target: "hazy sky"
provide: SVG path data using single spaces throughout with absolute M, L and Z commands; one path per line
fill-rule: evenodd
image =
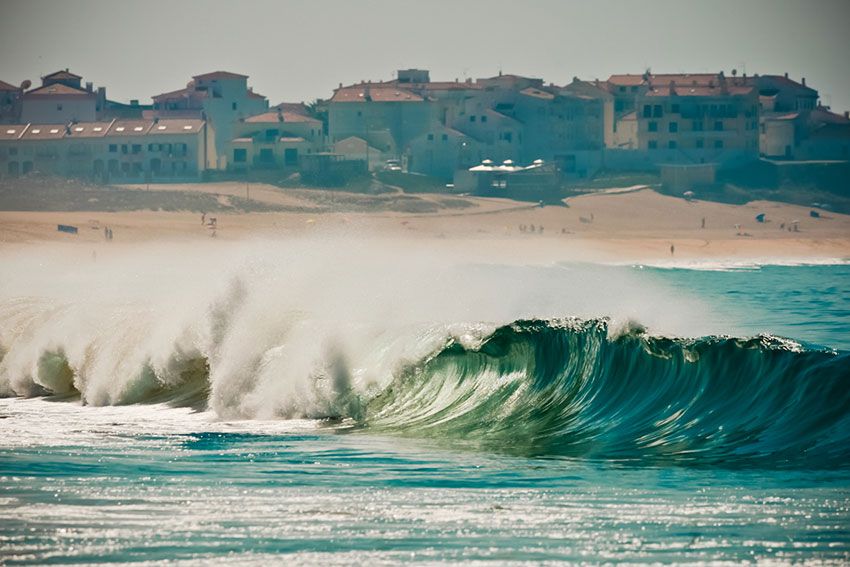
M 148 104 L 152 95 L 183 87 L 192 75 L 214 70 L 229 70 L 251 76 L 248 83 L 274 103 L 329 97 L 338 83 L 390 79 L 397 68 L 428 68 L 434 80 L 497 75 L 498 71 L 534 76 L 562 85 L 573 78 L 606 78 L 613 73 L 641 73 L 649 66 L 654 72 L 715 71 L 780 74 L 786 72 L 818 89 L 824 103 L 839 111 L 850 109 L 850 32 L 850 0 L 794 1 L 772 0 L 729 0 L 698 2 L 682 0 L 627 1 L 467 1 L 453 0 L 320 1 L 155 0 L 124 2 L 113 0 L 0 0 L 0 79 L 16 84 L 27 78 L 38 84 L 41 75 L 66 67 L 98 86 L 106 86 L 109 98 L 123 102 L 135 97 Z

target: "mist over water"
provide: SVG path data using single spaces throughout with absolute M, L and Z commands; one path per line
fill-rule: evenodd
M 360 391 L 384 387 L 400 364 L 429 355 L 452 337 L 472 346 L 497 327 L 518 319 L 589 318 L 609 317 L 614 328 L 635 320 L 657 334 L 692 336 L 735 331 L 713 323 L 709 309 L 694 298 L 651 283 L 637 273 L 584 264 L 541 267 L 482 264 L 464 254 L 430 250 L 428 244 L 328 237 L 285 241 L 147 244 L 101 249 L 95 259 L 84 249 L 28 248 L 2 258 L 6 269 L 0 285 L 0 346 L 5 354 L 0 365 L 0 389 L 7 395 L 65 394 L 79 392 L 85 404 L 104 405 L 145 401 L 166 389 L 209 389 L 209 406 L 223 417 L 311 417 L 341 413 L 329 405 L 334 395 L 352 388 Z M 209 385 L 197 377 L 207 366 Z

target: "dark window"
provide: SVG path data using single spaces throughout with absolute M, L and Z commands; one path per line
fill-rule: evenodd
M 434 139 L 434 135 L 431 133 L 430 132 L 427 136 L 427 138 L 429 141 L 433 141 Z
M 289 166 L 293 166 L 298 164 L 298 152 L 297 148 L 286 148 L 284 151 L 284 161 L 285 165 Z
M 675 140 L 672 140 L 668 141 L 668 148 L 671 149 L 676 149 L 677 145 L 677 143 Z
M 653 117 L 662 117 L 663 115 L 662 105 L 654 105 L 653 110 Z
M 620 86 L 619 88 L 619 92 L 626 92 L 626 88 L 624 86 Z
M 151 143 L 152 144 L 148 144 L 148 150 L 149 152 L 153 152 L 155 148 L 155 145 Z
M 503 138 L 506 142 L 511 143 L 512 141 L 512 132 L 508 131 L 504 133 Z
M 237 110 L 237 102 L 233 102 L 232 105 L 232 110 Z
M 61 111 L 63 110 L 63 106 L 60 104 L 58 104 L 57 107 L 57 111 Z
M 724 129 L 723 126 L 723 121 L 715 121 L 714 126 L 714 130 L 717 131 L 721 131 Z
M 672 104 L 671 107 L 671 112 L 674 114 L 679 114 L 680 112 L 680 108 L 679 104 Z
M 646 118 L 650 118 L 652 113 L 651 105 L 644 105 L 643 112 L 643 117 Z
M 137 154 L 141 152 L 142 148 L 142 145 L 140 144 L 135 144 L 133 145 L 132 146 L 132 152 L 133 154 Z
M 236 148 L 233 152 L 234 163 L 245 163 L 247 160 L 247 150 L 243 148 Z
M 487 116 L 483 115 L 481 117 L 481 122 L 483 123 L 487 122 Z
M 358 111 L 357 114 L 358 117 L 362 116 L 362 111 Z
M 442 141 L 447 141 L 448 139 L 448 135 L 443 133 L 441 137 Z
M 653 140 L 650 140 L 648 143 L 648 149 L 657 149 L 657 141 Z
M 476 116 L 474 115 L 470 115 L 469 120 L 469 122 L 475 122 L 476 120 Z
M 650 121 L 648 124 L 648 131 L 653 132 L 657 132 L 658 130 L 658 123 L 654 121 Z
M 670 122 L 668 125 L 668 130 L 670 133 L 674 133 L 678 132 L 678 123 L 676 122 Z
M 121 147 L 121 153 L 123 154 L 127 154 L 129 149 L 127 144 L 122 144 Z

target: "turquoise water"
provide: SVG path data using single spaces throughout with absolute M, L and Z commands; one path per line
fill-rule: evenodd
M 82 388 L 73 376 L 95 371 L 77 360 L 73 343 L 51 347 L 37 357 L 35 382 L 24 397 L 0 399 L 0 549 L 5 564 L 138 563 L 177 561 L 183 564 L 335 564 L 585 562 L 675 563 L 812 562 L 847 564 L 850 553 L 850 266 L 755 267 L 728 271 L 599 267 L 591 288 L 619 278 L 664 297 L 677 296 L 674 307 L 696 305 L 704 326 L 728 337 L 661 336 L 633 319 L 625 325 L 562 310 L 539 317 L 550 295 L 587 270 L 583 267 L 483 268 L 481 279 L 543 282 L 530 317 L 449 335 L 387 367 L 388 379 L 374 384 L 361 379 L 362 367 L 351 346 L 332 348 L 312 387 L 322 391 L 299 413 L 277 404 L 276 415 L 228 413 L 229 408 L 267 407 L 234 391 L 261 391 L 264 397 L 305 395 L 261 386 L 276 347 L 266 345 L 256 382 L 241 374 L 219 374 L 230 359 L 181 351 L 176 371 L 150 360 L 137 380 L 156 375 L 160 388 L 137 387 L 122 400 L 150 402 L 125 405 L 94 404 L 96 391 Z M 6 320 L 40 329 L 55 315 L 34 317 L 29 304 L 4 311 Z M 27 357 L 25 337 L 4 346 L 5 373 Z M 387 358 L 396 348 L 382 336 L 362 357 Z M 393 340 L 434 339 L 435 331 L 419 331 Z M 664 304 L 646 294 L 651 309 L 664 310 Z M 244 294 L 237 289 L 222 305 Z

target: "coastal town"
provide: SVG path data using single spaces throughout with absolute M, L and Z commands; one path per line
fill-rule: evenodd
M 349 85 L 339 84 L 331 96 L 310 102 L 283 102 L 272 105 L 269 98 L 253 90 L 247 76 L 225 70 L 194 75 L 184 87 L 152 96 L 152 104 L 112 101 L 106 91 L 66 68 L 17 86 L 0 81 L 0 179 L 35 173 L 107 183 L 163 183 L 235 178 L 254 172 L 297 174 L 319 187 L 341 184 L 348 175 L 388 169 L 429 176 L 462 191 L 504 187 L 506 183 L 546 185 L 550 179 L 583 180 L 601 172 L 658 172 L 667 167 L 688 180 L 713 181 L 716 172 L 760 163 L 846 162 L 850 157 L 850 117 L 821 104 L 818 91 L 801 76 L 729 72 L 682 74 L 617 74 L 600 81 L 574 78 L 564 86 L 510 73 L 475 79 L 432 80 L 428 70 L 403 68 L 384 80 L 365 80 Z

